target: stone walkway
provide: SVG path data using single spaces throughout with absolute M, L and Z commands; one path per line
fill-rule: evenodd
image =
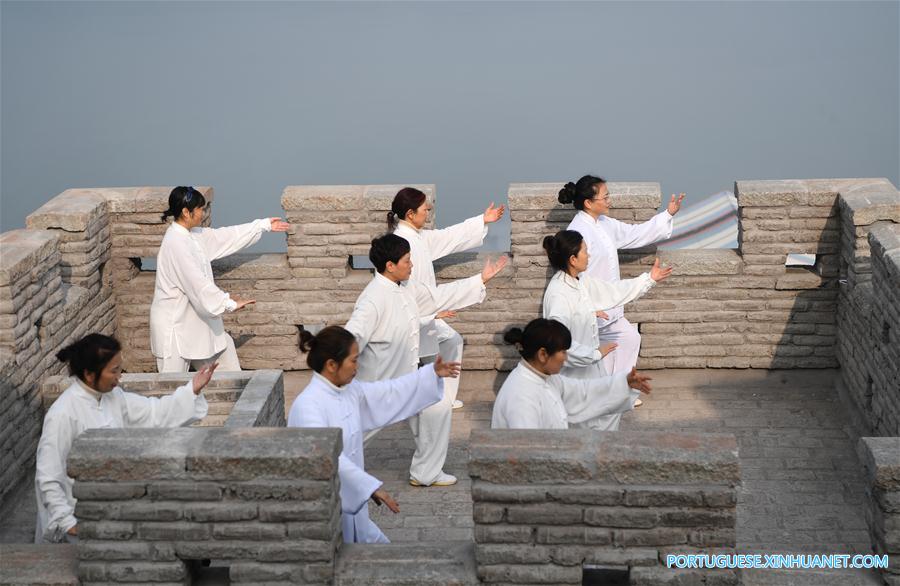
M 642 407 L 623 417 L 622 429 L 645 430 L 654 429 L 728 432 L 737 435 L 743 483 L 738 506 L 738 550 L 771 553 L 871 553 L 863 508 L 864 488 L 853 435 L 833 386 L 836 371 L 667 370 L 653 373 L 655 390 Z M 445 470 L 461 478 L 456 486 L 444 488 L 413 488 L 407 482 L 408 465 L 415 446 L 406 422 L 383 430 L 366 448 L 367 469 L 385 482 L 385 487 L 399 503 L 402 511 L 395 516 L 384 508 L 370 507 L 372 517 L 394 543 L 407 543 L 472 541 L 473 529 L 470 483 L 466 470 L 469 431 L 489 427 L 492 401 L 505 375 L 492 372 L 464 372 L 460 395 L 466 406 L 454 413 L 450 451 Z M 880 584 L 874 574 L 843 571 L 836 575 L 766 572 L 745 572 L 745 584 Z M 9 503 L 0 521 L 0 543 L 28 541 L 33 533 L 34 504 L 30 485 L 24 485 L 17 503 Z M 305 372 L 286 372 L 285 390 L 287 410 L 310 376 Z
M 855 451 L 856 437 L 852 432 L 834 388 L 835 370 L 760 371 L 756 370 L 669 370 L 653 372 L 655 391 L 643 406 L 624 417 L 620 428 L 634 430 L 664 429 L 734 433 L 738 440 L 743 484 L 738 503 L 737 549 L 744 552 L 785 553 L 872 553 L 863 508 L 864 487 Z M 394 543 L 472 540 L 473 528 L 470 483 L 466 470 L 469 431 L 489 427 L 493 398 L 506 373 L 464 372 L 460 393 L 466 407 L 454 413 L 450 450 L 445 470 L 461 478 L 455 487 L 425 489 L 408 486 L 408 465 L 414 449 L 413 437 L 405 422 L 383 430 L 366 448 L 367 469 L 385 482 L 385 488 L 398 502 L 402 510 L 396 516 L 384 508 L 370 507 L 371 516 Z M 873 573 L 844 571 L 828 576 L 818 573 L 756 571 L 744 573 L 745 584 L 881 584 Z M 285 387 L 287 408 L 308 377 L 304 373 L 289 373 Z

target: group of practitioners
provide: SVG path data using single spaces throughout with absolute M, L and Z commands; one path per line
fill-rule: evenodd
M 486 261 L 479 274 L 438 285 L 432 262 L 448 255 L 482 246 L 490 224 L 503 217 L 505 206 L 490 204 L 484 213 L 445 229 L 425 229 L 432 208 L 424 192 L 407 186 L 397 193 L 387 216 L 387 233 L 372 239 L 369 257 L 377 272 L 358 298 L 348 323 L 300 333 L 300 346 L 313 373 L 310 382 L 291 405 L 288 427 L 341 427 L 344 445 L 339 461 L 343 537 L 345 542 L 388 543 L 387 537 L 368 516 L 368 501 L 399 511 L 396 501 L 384 490 L 383 483 L 365 470 L 364 446 L 381 428 L 406 420 L 414 435 L 416 447 L 409 469 L 409 484 L 419 487 L 445 487 L 458 481 L 443 469 L 449 445 L 453 409 L 461 407 L 457 397 L 464 338 L 445 321 L 462 309 L 485 301 L 487 284 L 506 267 L 508 256 Z M 287 232 L 292 226 L 279 218 L 267 218 L 241 225 L 214 229 L 203 227 L 208 207 L 205 197 L 193 187 L 175 187 L 162 220 L 173 219 L 159 249 L 150 321 L 151 348 L 160 373 L 197 371 L 192 380 L 164 398 L 149 398 L 121 390 L 121 345 L 112 337 L 93 333 L 60 351 L 56 358 L 67 364 L 73 382 L 47 411 L 38 448 L 35 487 L 38 509 L 35 542 L 77 541 L 78 528 L 71 480 L 66 471 L 66 458 L 76 437 L 89 428 L 186 426 L 203 418 L 209 409 L 202 393 L 216 369 L 240 371 L 234 342 L 223 326 L 222 314 L 241 310 L 255 302 L 228 294 L 214 283 L 211 262 L 254 244 L 266 231 Z M 543 296 L 543 317 L 504 332 L 504 340 L 518 348 L 522 358 L 500 388 L 493 407 L 491 428 L 565 429 L 571 426 L 603 430 L 617 430 L 622 414 L 640 405 L 639 394 L 650 392 L 649 378 L 634 370 L 641 342 L 637 328 L 624 317 L 622 308 L 672 273 L 656 261 L 651 270 L 634 279 L 620 280 L 617 250 L 645 246 L 668 237 L 685 194 L 673 195 L 666 210 L 641 224 L 625 224 L 609 217 L 610 196 L 604 179 L 587 175 L 559 191 L 559 201 L 579 211 L 566 229 L 542 240 L 554 273 Z

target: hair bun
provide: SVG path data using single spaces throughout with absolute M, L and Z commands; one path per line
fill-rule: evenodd
M 555 235 L 548 235 L 544 237 L 542 242 L 542 246 L 545 251 L 549 253 L 557 247 L 557 240 Z
M 309 331 L 301 327 L 299 335 L 299 347 L 302 352 L 307 353 L 313 348 L 315 341 L 315 336 Z
M 569 182 L 558 192 L 558 201 L 563 204 L 569 204 L 573 202 L 575 198 L 576 192 L 576 186 L 574 182 Z
M 523 338 L 524 333 L 522 328 L 512 327 L 504 333 L 503 338 L 506 343 L 514 345 L 521 346 Z

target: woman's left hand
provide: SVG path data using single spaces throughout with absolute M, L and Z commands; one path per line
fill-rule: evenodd
M 461 362 L 444 362 L 441 356 L 439 354 L 433 364 L 435 373 L 438 377 L 443 378 L 447 377 L 454 378 L 458 377 L 461 369 Z
M 192 381 L 194 394 L 199 395 L 202 390 L 209 382 L 214 372 L 218 366 L 218 363 L 214 362 L 202 367 L 195 375 Z
M 492 223 L 498 221 L 503 215 L 506 207 L 502 204 L 498 207 L 494 207 L 494 202 L 491 203 L 485 211 L 483 217 L 485 223 Z
M 271 225 L 271 231 L 276 232 L 286 232 L 290 229 L 291 225 L 285 221 L 280 218 L 274 217 L 276 218 L 269 218 Z
M 685 193 L 681 193 L 677 196 L 677 200 L 675 194 L 671 195 L 670 203 L 668 204 L 667 209 L 668 213 L 673 216 L 679 211 L 683 201 L 685 197 Z
M 656 282 L 659 282 L 669 277 L 672 273 L 673 269 L 670 267 L 663 268 L 661 267 L 659 258 L 656 258 L 653 267 L 651 268 L 650 275 L 651 279 Z

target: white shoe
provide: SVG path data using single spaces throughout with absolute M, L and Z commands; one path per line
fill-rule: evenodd
M 436 479 L 430 484 L 423 484 L 411 477 L 408 484 L 418 487 L 437 487 L 450 486 L 456 484 L 459 480 L 454 476 L 446 473 L 442 471 Z
M 461 400 L 457 399 L 455 400 L 454 400 L 452 404 L 452 408 L 453 410 L 460 409 L 464 406 L 464 404 Z
M 643 402 L 639 397 L 635 402 L 633 406 L 635 407 L 633 408 L 641 407 L 639 406 L 643 405 Z

